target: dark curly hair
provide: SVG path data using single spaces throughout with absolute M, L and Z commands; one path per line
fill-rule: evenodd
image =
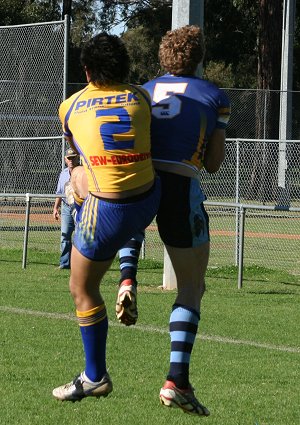
M 108 85 L 114 82 L 122 82 L 128 79 L 130 62 L 126 47 L 123 42 L 118 36 L 109 34 L 102 32 L 91 39 L 83 46 L 80 59 L 82 66 L 90 72 L 91 82 L 97 85 Z
M 159 49 L 159 57 L 161 66 L 168 72 L 175 75 L 181 75 L 185 74 L 190 75 L 194 74 L 198 65 L 203 59 L 205 51 L 204 37 L 201 28 L 195 25 L 186 25 L 186 26 L 170 31 L 168 31 L 161 41 Z

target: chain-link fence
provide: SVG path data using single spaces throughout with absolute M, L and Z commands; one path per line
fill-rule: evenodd
M 277 205 L 292 206 L 296 207 L 300 205 L 300 140 L 291 140 L 287 141 L 271 140 L 226 139 L 226 157 L 219 172 L 213 175 L 211 175 L 201 170 L 200 181 L 209 200 L 229 202 L 239 202 L 263 205 Z
M 294 273 L 300 273 L 300 259 L 297 255 L 300 237 L 300 217 L 299 213 L 300 201 L 299 193 L 300 187 L 300 159 L 299 150 L 300 141 L 290 141 L 285 143 L 287 159 L 292 157 L 292 161 L 287 161 L 288 166 L 285 172 L 287 192 L 289 196 L 283 204 L 278 197 L 281 171 L 279 158 L 281 154 L 280 141 L 260 140 L 231 140 L 226 141 L 226 157 L 222 167 L 218 173 L 211 175 L 202 170 L 200 177 L 201 184 L 208 198 L 206 205 L 210 220 L 212 250 L 211 251 L 210 266 L 237 265 L 239 260 L 240 224 L 240 213 L 239 204 L 243 204 L 246 208 L 244 264 L 257 264 L 269 267 L 286 269 Z M 54 192 L 59 171 L 59 161 L 62 144 L 61 138 L 37 140 L 36 144 L 44 152 L 49 145 L 50 156 L 34 167 L 33 154 L 28 153 L 30 167 L 24 167 L 23 174 L 28 174 L 28 183 L 23 185 L 20 172 L 16 180 L 13 167 L 6 175 L 15 185 L 5 187 L 18 187 L 16 194 L 0 193 L 0 248 L 9 248 L 22 249 L 24 241 L 26 203 L 24 194 L 21 198 L 18 193 L 42 193 L 45 186 L 54 188 L 50 192 L 54 198 Z M 44 199 L 32 197 L 32 203 L 30 216 L 28 245 L 29 249 L 45 250 L 59 254 L 60 229 L 58 224 L 52 217 L 53 200 L 44 195 Z M 143 257 L 162 261 L 163 257 L 163 245 L 160 239 L 155 222 L 147 229 L 143 253 Z M 264 153 L 266 149 L 274 160 L 273 172 L 267 175 Z M 216 207 L 211 203 L 217 201 L 223 204 Z M 254 179 L 255 173 L 259 173 L 260 178 Z M 269 211 L 262 208 L 274 206 Z M 26 141 L 22 142 L 26 152 Z M 249 208 L 255 204 L 255 208 Z
M 61 128 L 57 114 L 57 108 L 62 99 L 65 88 L 64 74 L 65 30 L 65 21 L 54 22 L 39 24 L 0 27 L 0 80 L 1 84 L 0 93 L 0 137 L 29 137 L 56 136 L 61 133 Z
M 281 139 L 281 131 L 284 125 L 286 139 L 296 140 L 300 140 L 300 91 L 294 91 L 284 92 L 275 90 L 241 89 L 229 88 L 231 89 L 224 89 L 230 99 L 232 111 L 229 124 L 227 131 L 227 137 L 235 139 L 237 138 L 246 139 Z M 287 110 L 287 103 L 289 107 Z
M 209 200 L 215 200 L 227 202 L 241 202 L 273 205 L 300 206 L 300 140 L 289 141 L 226 139 L 226 158 L 219 172 L 213 175 L 201 170 L 200 177 L 201 184 Z M 0 170 L 0 193 L 27 193 L 54 194 L 61 165 L 64 148 L 61 136 L 56 137 L 0 139 L 0 162 L 2 166 Z M 285 158 L 283 167 L 280 158 L 284 152 Z
M 254 265 L 276 269 L 286 270 L 294 274 L 300 274 L 300 258 L 298 254 L 300 241 L 300 207 L 283 208 L 271 206 L 229 203 L 206 201 L 206 208 L 210 221 L 211 245 L 210 266 L 216 267 L 230 265 L 246 266 Z
M 226 88 L 224 90 L 230 99 L 231 105 L 231 115 L 228 127 L 226 132 L 228 139 L 273 139 L 277 140 L 280 139 L 280 131 L 283 123 L 286 130 L 286 138 L 292 140 L 300 140 L 300 91 L 295 91 L 285 92 L 273 90 L 244 89 Z M 68 83 L 68 96 L 84 88 L 87 85 L 83 83 Z M 284 122 L 279 120 L 280 114 L 280 108 L 286 107 L 287 99 L 292 108 L 290 108 L 288 116 Z
M 56 137 L 34 138 L 10 138 L 0 139 L 0 193 L 49 193 L 54 194 L 56 189 L 57 182 L 59 174 L 62 168 L 62 157 L 64 150 L 64 144 L 60 135 Z
M 51 193 L 55 191 L 57 176 L 63 165 L 63 145 L 61 137 L 61 126 L 58 116 L 57 111 L 66 90 L 65 74 L 66 62 L 65 58 L 67 21 L 59 21 L 47 23 L 0 27 L 0 79 L 1 83 L 0 94 L 0 192 L 17 193 L 31 192 L 36 193 Z
M 209 267 L 217 267 L 231 265 L 255 265 L 277 269 L 286 270 L 294 274 L 300 274 L 300 259 L 299 255 L 300 231 L 300 208 L 281 209 L 260 205 L 220 203 L 206 201 L 206 208 L 210 218 L 211 240 L 211 253 Z M 52 216 L 54 196 L 38 195 L 0 195 L 0 209 L 1 213 L 0 232 L 0 249 L 13 249 L 19 252 L 21 262 L 26 265 L 28 248 L 29 253 L 40 252 L 57 253 L 57 264 L 59 259 L 60 225 Z M 162 261 L 164 254 L 163 245 L 159 237 L 155 221 L 146 230 L 146 235 L 141 257 Z M 30 263 L 30 254 L 28 259 Z
M 60 234 L 60 223 L 53 218 L 52 214 L 54 199 L 46 196 L 39 198 L 32 198 L 30 202 L 28 244 L 28 249 L 51 252 L 59 252 Z M 16 194 L 15 196 L 9 195 L 5 197 L 0 197 L 1 212 L 0 231 L 0 248 L 19 250 L 23 249 L 25 237 L 26 215 L 28 204 L 28 199 L 25 195 L 21 196 Z
M 207 206 L 211 218 L 212 250 L 210 265 L 236 264 L 238 256 L 239 214 L 237 207 L 227 207 L 231 203 L 286 207 L 286 212 L 247 210 L 246 228 L 245 263 L 252 261 L 272 267 L 284 267 L 299 270 L 299 263 L 290 261 L 299 240 L 299 219 L 297 212 L 293 213 L 288 209 L 300 207 L 300 92 L 283 93 L 275 91 L 225 89 L 231 101 L 232 113 L 227 132 L 226 158 L 220 171 L 212 176 L 202 170 L 200 180 L 209 201 L 223 202 L 223 207 Z M 24 238 L 26 202 L 23 193 L 54 195 L 59 172 L 63 166 L 64 142 L 61 136 L 61 128 L 56 111 L 66 92 L 71 93 L 82 88 L 84 84 L 70 85 L 67 91 L 65 77 L 66 21 L 10 27 L 0 27 L 1 90 L 0 95 L 0 248 L 22 249 Z M 47 250 L 59 253 L 59 227 L 52 217 L 53 198 L 44 195 L 44 198 L 32 198 L 28 245 L 29 249 Z M 163 260 L 163 247 L 154 224 L 147 229 L 143 256 Z M 288 121 L 283 123 L 279 120 L 282 95 L 289 98 L 291 107 Z M 289 140 L 280 140 L 280 126 L 284 124 Z M 269 247 L 272 254 L 264 255 L 256 248 L 261 243 L 266 253 Z

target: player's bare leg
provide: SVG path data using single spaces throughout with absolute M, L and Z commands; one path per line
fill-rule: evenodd
M 116 315 L 119 321 L 127 326 L 135 324 L 138 318 L 137 301 L 137 283 L 136 279 L 138 259 L 144 235 L 142 231 L 141 234 L 136 235 L 136 237 L 130 240 L 119 252 L 121 277 L 119 287 L 116 305 Z M 88 194 L 88 183 L 84 167 L 78 166 L 73 170 L 70 183 L 73 190 L 73 196 L 75 200 L 75 206 L 77 212 Z
M 70 291 L 72 295 L 76 309 L 76 314 L 78 321 L 80 327 L 85 354 L 85 370 L 71 382 L 56 388 L 53 391 L 53 396 L 57 399 L 63 401 L 79 401 L 83 398 L 91 396 L 96 397 L 106 397 L 112 390 L 112 383 L 106 369 L 106 343 L 108 323 L 105 304 L 99 290 L 100 282 L 103 276 L 110 266 L 114 258 L 106 261 L 92 261 L 85 257 L 73 246 L 71 262 Z
M 92 261 L 85 257 L 74 247 L 73 248 L 71 262 L 71 272 L 69 285 L 71 294 L 73 298 L 76 309 L 80 311 L 90 310 L 104 301 L 99 290 L 101 280 L 112 263 L 114 258 L 104 261 Z
M 173 266 L 177 281 L 177 295 L 175 303 L 185 305 L 194 309 L 199 312 L 200 310 L 201 301 L 205 291 L 205 278 L 209 257 L 210 246 L 209 242 L 207 242 L 198 247 L 188 248 L 179 248 L 171 247 L 166 245 L 166 249 L 170 258 L 171 262 Z
M 180 407 L 184 412 L 200 416 L 208 416 L 210 411 L 198 401 L 194 393 L 194 390 L 189 380 L 189 366 L 191 350 L 194 343 L 200 318 L 200 310 L 201 302 L 205 289 L 205 275 L 208 263 L 209 255 L 209 241 L 199 247 L 193 248 L 177 248 L 166 246 L 177 280 L 178 294 L 175 301 L 170 318 L 170 329 L 171 343 L 170 366 L 169 372 L 165 383 L 160 392 L 160 399 L 161 403 L 169 407 Z M 178 346 L 182 347 L 178 352 Z

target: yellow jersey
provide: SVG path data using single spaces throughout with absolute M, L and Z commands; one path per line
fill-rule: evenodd
M 93 192 L 120 192 L 137 188 L 151 182 L 154 178 L 150 149 L 150 137 L 151 103 L 149 95 L 144 89 L 128 84 L 117 84 L 113 86 L 100 88 L 89 82 L 87 87 L 71 96 L 60 105 L 59 116 L 62 123 L 64 135 L 73 139 L 74 144 L 81 156 L 82 161 L 88 180 L 88 191 Z

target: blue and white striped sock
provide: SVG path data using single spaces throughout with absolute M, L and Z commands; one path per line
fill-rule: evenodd
M 189 372 L 190 358 L 198 328 L 198 324 L 200 319 L 200 314 L 194 309 L 174 303 L 172 312 L 170 316 L 170 321 L 169 326 L 171 341 L 170 367 L 167 379 L 173 381 L 178 388 L 187 388 L 189 384 Z
M 138 262 L 140 251 L 144 237 L 144 231 L 134 236 L 131 240 L 129 240 L 123 248 L 119 250 L 119 262 L 121 274 L 120 283 L 127 279 L 133 279 L 136 283 L 136 279 L 138 264 Z

